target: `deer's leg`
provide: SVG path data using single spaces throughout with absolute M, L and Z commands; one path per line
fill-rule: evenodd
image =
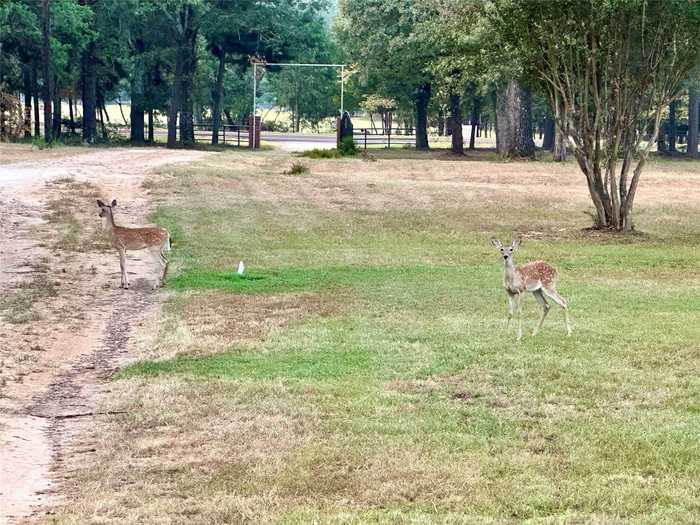
M 566 331 L 568 336 L 570 336 L 572 331 L 568 311 L 568 306 L 567 302 L 557 291 L 552 288 L 544 288 L 543 286 L 542 290 L 545 295 L 550 298 L 560 306 L 564 311 Z
M 506 325 L 506 331 L 508 331 L 511 320 L 514 314 L 515 309 L 516 305 L 514 297 L 509 293 L 507 294 L 508 302 L 508 309 Z
M 154 247 L 150 247 L 148 251 L 152 258 L 154 262 L 158 264 L 157 276 L 152 288 L 154 290 L 163 285 L 164 281 L 165 270 L 167 265 L 167 259 L 165 258 L 160 246 L 156 246 Z
M 531 335 L 536 336 L 542 325 L 549 311 L 550 307 L 545 298 L 542 290 L 534 290 L 533 294 L 540 305 L 542 306 L 543 310 L 542 315 L 540 319 L 538 324 Z
M 523 292 L 517 294 L 517 295 L 518 321 L 517 339 L 519 342 L 522 338 L 522 304 Z
M 164 285 L 167 272 L 168 264 L 168 260 L 162 250 L 159 254 L 162 265 L 161 285 Z
M 165 278 L 167 273 L 168 263 L 169 262 L 165 253 L 166 251 L 170 249 L 170 241 L 168 236 L 161 247 L 159 254 L 161 260 L 163 264 L 162 276 L 161 280 L 161 284 L 165 284 Z
M 128 290 L 129 286 L 128 277 L 126 268 L 126 264 L 125 249 L 119 249 L 120 264 L 121 272 L 121 287 Z

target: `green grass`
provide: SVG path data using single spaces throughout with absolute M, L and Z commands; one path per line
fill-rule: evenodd
M 647 206 L 639 217 L 649 219 L 647 235 L 628 237 L 582 235 L 585 217 L 575 202 L 538 198 L 526 181 L 485 197 L 453 199 L 426 175 L 405 176 L 411 161 L 387 159 L 371 165 L 358 160 L 334 165 L 292 182 L 276 178 L 276 166 L 289 160 L 270 153 L 253 169 L 244 166 L 184 168 L 170 176 L 168 192 L 187 196 L 166 201 L 153 218 L 174 232 L 172 291 L 152 352 L 161 357 L 129 364 L 116 376 L 123 393 L 115 406 L 126 414 L 117 423 L 129 469 L 106 466 L 106 477 L 133 480 L 109 505 L 138 509 L 138 519 L 178 515 L 172 506 L 175 494 L 200 520 L 290 523 L 694 523 L 700 513 L 700 327 L 700 285 L 696 279 L 699 220 L 680 205 Z M 524 229 L 551 233 L 551 238 L 525 240 L 515 260 L 547 259 L 560 270 L 560 293 L 570 301 L 575 333 L 566 338 L 561 310 L 554 305 L 538 337 L 528 336 L 540 313 L 534 298 L 525 298 L 525 337 L 520 344 L 505 328 L 506 302 L 498 253 L 488 243 L 491 236 L 505 237 Z M 256 343 L 230 335 L 242 322 L 266 326 Z M 458 162 L 438 172 L 463 169 L 466 179 L 485 164 Z M 200 355 L 206 337 L 222 343 L 223 351 Z M 512 193 L 532 192 L 528 205 L 520 208 Z M 269 313 L 279 311 L 287 321 L 267 326 Z M 290 311 L 279 299 L 298 298 L 298 309 Z M 241 257 L 249 269 L 243 278 L 234 273 Z M 383 197 L 380 206 L 366 206 L 376 191 Z M 496 174 L 483 185 L 499 185 Z M 144 499 L 163 505 L 144 508 Z M 194 448 L 197 459 L 182 459 Z M 660 214 L 669 222 L 652 222 Z

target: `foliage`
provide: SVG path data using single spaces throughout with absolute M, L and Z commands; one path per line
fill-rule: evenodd
M 302 152 L 301 156 L 314 159 L 336 159 L 341 157 L 340 152 L 336 149 L 312 149 Z
M 355 144 L 352 136 L 346 136 L 342 138 L 338 147 L 338 151 L 341 156 L 355 156 L 358 152 L 357 148 Z
M 283 174 L 288 175 L 301 175 L 309 172 L 308 167 L 302 163 L 298 161 L 291 161 L 289 168 L 284 171 L 283 170 Z
M 367 92 L 395 99 L 397 104 L 411 109 L 416 89 L 422 84 L 434 80 L 428 66 L 436 55 L 436 50 L 430 43 L 430 35 L 423 32 L 423 24 L 435 14 L 429 3 L 413 0 L 389 0 L 384 2 L 357 0 L 340 0 L 339 13 L 335 23 L 335 31 L 345 56 L 355 67 L 353 74 Z
M 339 13 L 334 27 L 345 57 L 353 64 L 352 74 L 357 77 L 357 83 L 365 93 L 375 94 L 395 100 L 399 109 L 406 113 L 415 108 L 417 137 L 417 148 L 427 148 L 427 108 L 431 94 L 431 84 L 434 79 L 430 66 L 439 52 L 431 42 L 430 31 L 426 31 L 426 23 L 437 14 L 432 3 L 416 0 L 390 0 L 384 1 L 344 0 L 339 3 Z
M 535 0 L 495 0 L 491 15 L 504 40 L 519 52 L 526 70 L 547 95 L 559 127 L 568 138 L 580 167 L 586 177 L 592 200 L 596 209 L 596 227 L 629 231 L 633 229 L 632 210 L 640 176 L 648 155 L 658 136 L 662 113 L 666 105 L 677 96 L 683 81 L 698 62 L 697 42 L 700 37 L 700 4 L 683 0 L 605 0 L 542 2 Z

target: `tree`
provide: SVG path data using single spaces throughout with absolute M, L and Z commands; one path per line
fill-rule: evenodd
M 49 143 L 52 139 L 52 70 L 51 57 L 50 34 L 50 8 L 51 0 L 42 0 L 42 14 L 41 18 L 42 26 L 42 61 L 43 85 L 42 94 L 44 106 L 44 138 Z
M 24 93 L 25 101 L 24 117 L 25 137 L 31 137 L 31 98 L 38 96 L 35 79 L 37 66 L 36 57 L 41 54 L 41 42 L 42 38 L 39 14 L 27 5 L 18 1 L 8 1 L 0 6 L 0 27 L 12 27 L 12 31 L 0 31 L 0 72 L 0 85 L 4 84 L 10 90 L 21 87 Z M 12 78 L 11 71 L 18 65 L 17 72 L 21 72 L 21 77 Z M 38 114 L 34 124 L 38 129 L 39 124 Z M 38 103 L 35 108 L 38 112 Z
M 496 128 L 497 150 L 500 154 L 508 156 L 533 157 L 535 148 L 533 138 L 531 102 L 532 95 L 530 90 L 522 87 L 520 83 L 512 79 L 503 88 L 499 88 L 496 93 Z
M 634 228 L 632 212 L 639 181 L 650 151 L 659 133 L 662 111 L 677 95 L 681 85 L 698 58 L 697 42 L 700 35 L 700 4 L 683 0 L 567 0 L 544 2 L 537 0 L 494 0 L 490 14 L 504 41 L 520 56 L 527 71 L 547 95 L 553 108 L 558 128 L 565 133 L 581 170 L 585 176 L 595 211 L 595 227 L 629 231 Z
M 414 107 L 416 134 L 416 148 L 428 149 L 427 124 L 428 104 L 431 98 L 434 76 L 429 67 L 436 55 L 436 49 L 431 43 L 431 31 L 425 31 L 426 23 L 436 16 L 436 12 L 431 3 L 417 0 L 389 0 L 383 1 L 343 0 L 338 4 L 339 12 L 335 27 L 342 49 L 349 61 L 355 64 L 359 81 L 366 93 L 374 93 L 396 100 L 400 108 Z

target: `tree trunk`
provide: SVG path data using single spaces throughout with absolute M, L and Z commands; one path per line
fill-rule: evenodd
M 31 88 L 33 96 L 34 125 L 34 136 L 39 139 L 41 135 L 40 126 L 39 93 L 37 78 L 38 74 L 37 69 L 37 65 L 33 61 L 31 71 Z
M 97 91 L 95 43 L 91 42 L 86 47 L 81 56 L 82 98 L 83 117 L 82 132 L 83 139 L 90 144 L 94 143 L 97 135 L 96 109 L 97 105 Z
M 223 50 L 219 49 L 218 52 L 218 57 L 219 61 L 215 86 L 213 91 L 212 102 L 212 135 L 211 144 L 218 144 L 219 140 L 219 130 L 221 118 L 221 104 L 223 92 L 223 84 L 225 72 L 225 63 L 226 55 Z
M 668 151 L 672 153 L 676 153 L 677 124 L 676 119 L 677 101 L 675 100 L 670 103 L 669 108 L 668 136 Z
M 522 89 L 514 79 L 503 88 L 496 91 L 496 132 L 497 152 L 503 155 L 511 156 L 534 157 L 534 144 L 532 128 L 531 91 L 526 89 Z
M 52 135 L 54 139 L 58 139 L 61 135 L 62 121 L 62 107 L 61 98 L 59 92 L 58 86 L 54 85 L 53 94 L 53 106 L 52 129 Z
M 698 89 L 692 87 L 689 91 L 688 129 L 687 154 L 695 159 L 698 155 L 698 130 L 700 125 L 699 120 L 699 106 L 700 98 Z
M 52 88 L 51 61 L 50 34 L 50 0 L 42 0 L 42 55 L 43 85 L 43 91 L 42 89 L 44 108 L 44 137 L 46 142 L 52 141 Z
M 516 151 L 519 156 L 531 158 L 534 157 L 535 150 L 535 146 L 533 138 L 532 109 L 532 94 L 530 89 L 518 89 L 519 103 L 518 130 L 516 137 Z
M 481 116 L 480 117 L 481 107 L 481 100 L 479 96 L 474 96 L 473 99 L 471 120 L 470 121 L 470 136 L 469 149 L 474 151 L 475 147 L 475 139 L 480 131 L 480 127 L 479 124 Z
M 153 144 L 154 140 L 154 118 L 153 109 L 149 109 L 148 112 L 148 142 Z
M 415 97 L 416 119 L 416 149 L 423 150 L 429 149 L 427 130 L 427 109 L 431 94 L 431 83 L 424 83 L 417 89 Z
M 106 113 L 106 110 L 103 111 L 104 108 L 104 104 L 98 102 L 98 106 L 100 117 L 100 122 L 103 141 L 107 142 L 108 138 L 108 135 L 106 130 L 105 123 L 104 113 Z
M 566 139 L 563 133 L 555 126 L 553 146 L 552 150 L 553 152 L 553 160 L 557 162 L 562 162 L 566 161 L 567 156 L 567 152 Z
M 517 86 L 515 82 L 511 82 L 504 88 L 500 88 L 496 91 L 495 104 L 496 149 L 499 154 L 507 156 L 512 156 L 515 151 L 515 143 L 516 127 L 515 123 L 518 117 L 519 109 L 516 104 L 515 97 L 515 93 Z
M 438 132 L 438 136 L 442 136 L 444 135 L 445 123 L 445 117 L 444 110 L 441 106 L 438 110 L 437 123 Z
M 449 98 L 450 111 L 449 130 L 451 137 L 451 151 L 456 154 L 464 154 L 464 149 L 462 127 L 461 99 L 460 95 L 452 94 Z
M 144 144 L 144 108 L 145 86 L 145 67 L 143 59 L 144 43 L 137 39 L 134 46 L 136 55 L 135 59 L 134 68 L 131 80 L 131 96 L 130 119 L 130 139 L 133 144 Z
M 544 123 L 544 133 L 542 145 L 542 149 L 548 151 L 553 150 L 555 143 L 555 124 L 554 119 L 548 111 Z
M 196 64 L 196 53 L 195 49 L 196 37 L 196 30 L 192 24 L 192 19 L 194 15 L 193 6 L 190 5 L 184 8 L 189 12 L 187 19 L 190 22 L 186 24 L 183 41 L 183 61 L 181 96 L 180 123 L 180 139 L 183 145 L 190 146 L 194 144 L 194 104 L 193 87 Z
M 75 119 L 73 101 L 72 95 L 68 97 L 69 111 L 69 117 L 71 134 L 75 134 Z
M 180 101 L 181 97 L 181 79 L 183 67 L 181 53 L 182 55 L 181 46 L 178 46 L 176 53 L 176 64 L 168 112 L 167 148 L 173 148 L 178 146 L 177 139 L 178 115 L 181 105 Z
M 32 111 L 31 106 L 32 92 L 31 75 L 29 65 L 25 64 L 22 71 L 24 96 L 24 119 L 23 123 L 24 131 L 24 137 L 27 139 L 31 138 L 31 119 Z
M 178 115 L 179 113 L 180 142 L 189 137 L 189 131 L 188 126 L 192 123 L 191 102 L 191 92 L 187 95 L 185 92 L 191 84 L 186 77 L 193 72 L 186 71 L 190 64 L 189 49 L 193 8 L 190 4 L 181 9 L 178 15 L 181 26 L 181 32 L 177 38 L 175 71 L 168 114 L 168 134 L 167 147 L 172 148 L 178 145 L 177 131 L 178 127 Z M 186 105 L 190 105 L 189 119 L 185 118 Z

